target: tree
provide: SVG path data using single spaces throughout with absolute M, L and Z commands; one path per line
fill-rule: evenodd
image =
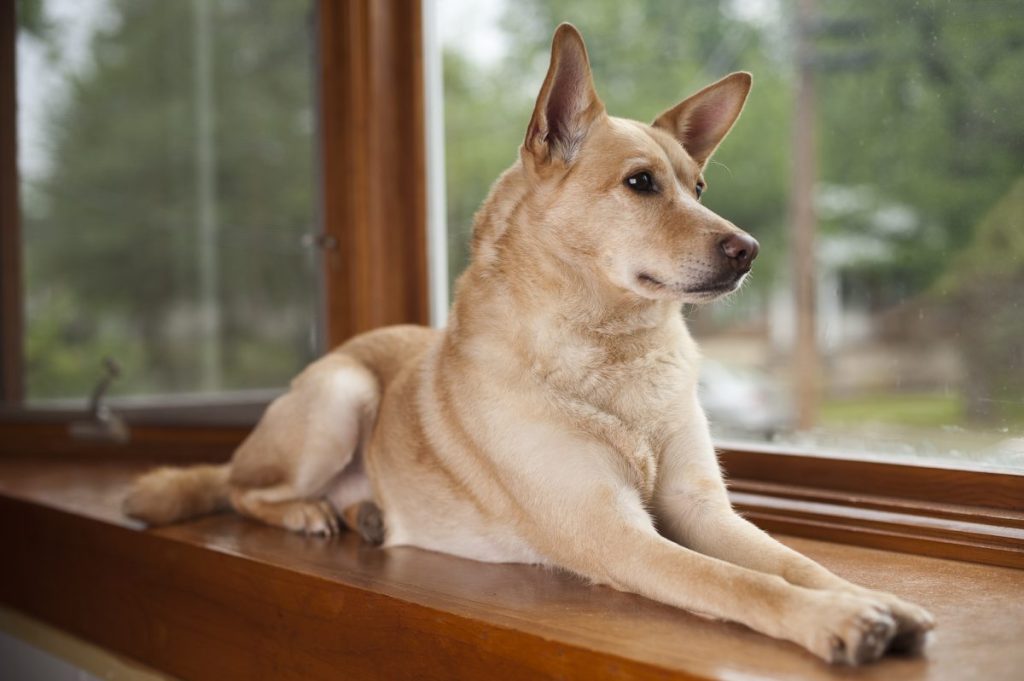
M 732 71 L 746 69 L 755 73 L 755 86 L 743 118 L 720 149 L 708 171 L 707 204 L 767 243 L 755 282 L 770 282 L 774 254 L 785 252 L 781 242 L 786 209 L 788 95 L 782 61 L 772 52 L 761 29 L 730 16 L 724 3 L 682 3 L 655 1 L 624 3 L 601 0 L 524 0 L 508 4 L 504 23 L 510 42 L 507 59 L 492 67 L 481 69 L 450 47 L 445 54 L 448 196 L 450 236 L 450 258 L 453 275 L 460 272 L 466 261 L 465 243 L 475 210 L 493 179 L 514 161 L 546 69 L 552 32 L 561 20 L 576 23 L 587 40 L 598 89 L 610 114 L 650 121 L 667 108 L 707 84 Z
M 956 323 L 952 329 L 966 363 L 969 376 L 965 388 L 968 416 L 976 421 L 1001 424 L 1024 414 L 1024 302 L 1021 295 L 1024 288 L 1024 176 L 1022 174 L 1009 190 L 978 222 L 974 229 L 971 243 L 956 257 L 953 265 L 931 291 L 941 306 L 954 309 Z
M 932 304 L 935 288 L 982 229 L 977 218 L 1008 192 L 1020 174 L 1024 155 L 1024 118 L 1016 114 L 1021 105 L 1020 73 L 1024 73 L 1024 7 L 946 1 L 855 3 L 819 0 L 820 17 L 806 29 L 813 35 L 812 67 L 817 71 L 820 153 L 816 200 L 822 204 L 845 196 L 846 207 L 821 214 L 819 242 L 835 249 L 858 238 L 874 246 L 857 255 L 850 251 L 841 271 L 846 300 L 862 305 L 873 318 L 904 306 L 923 312 Z M 778 322 L 767 317 L 765 301 L 772 289 L 786 285 L 790 159 L 794 2 L 781 0 L 775 16 L 744 16 L 744 3 L 592 0 L 520 0 L 506 3 L 507 57 L 491 65 L 473 64 L 451 44 L 445 54 L 450 259 L 453 275 L 462 269 L 472 216 L 491 182 L 514 158 L 547 64 L 550 35 L 561 20 L 576 23 L 588 41 L 597 87 L 611 114 L 649 120 L 670 104 L 729 71 L 743 69 L 754 72 L 754 88 L 744 114 L 708 168 L 707 205 L 755 235 L 763 244 L 753 283 L 744 293 L 740 305 L 716 306 L 700 314 L 747 320 L 750 307 L 758 309 L 765 326 Z M 972 328 L 991 337 L 1011 328 L 1024 282 L 1006 279 L 1007 296 L 981 306 L 949 293 L 957 312 L 976 320 Z M 994 345 L 988 341 L 958 346 L 969 376 L 961 387 L 966 395 L 1021 394 L 1017 379 L 974 383 Z M 1021 377 L 1024 367 L 1018 360 L 1003 365 L 1003 372 Z M 995 354 L 1010 361 L 1009 344 Z M 892 375 L 893 388 L 901 382 L 898 368 Z M 1019 219 L 1006 227 L 1020 230 Z M 1009 256 L 1018 264 L 1024 253 Z
M 83 395 L 91 385 L 103 354 L 113 355 L 126 367 L 120 392 L 196 390 L 200 384 L 194 347 L 197 339 L 196 162 L 193 3 L 152 0 L 115 0 L 109 5 L 110 15 L 91 40 L 88 62 L 66 72 L 67 90 L 47 123 L 52 157 L 49 174 L 27 189 L 25 210 L 28 298 L 28 392 L 31 397 Z M 300 239 L 313 230 L 315 201 L 312 43 L 308 3 L 242 3 L 208 0 L 214 21 L 212 66 L 216 196 L 219 230 L 216 247 L 223 323 L 218 341 L 226 348 L 223 389 L 282 385 L 313 354 L 312 329 L 316 296 L 312 265 Z
M 1024 155 L 1024 119 L 1016 113 L 1021 104 L 1020 74 L 1024 68 L 1024 7 L 935 1 L 919 3 L 899 2 L 851 3 L 829 0 L 823 3 L 826 29 L 818 43 L 823 68 L 835 65 L 821 81 L 823 181 L 837 185 L 870 187 L 875 206 L 898 203 L 910 207 L 916 218 L 912 229 L 882 235 L 890 245 L 888 261 L 880 264 L 912 284 L 905 296 L 927 290 L 970 240 L 981 207 L 993 205 L 1017 178 Z M 871 231 L 869 222 L 848 221 L 828 227 L 834 230 Z M 864 263 L 873 269 L 880 263 Z

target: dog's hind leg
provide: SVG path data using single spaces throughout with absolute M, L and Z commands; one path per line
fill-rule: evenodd
M 385 540 L 385 528 L 383 514 L 379 507 L 372 501 L 363 501 L 349 506 L 342 511 L 342 517 L 347 527 L 355 531 L 368 543 L 374 546 L 380 546 Z
M 326 500 L 286 498 L 282 501 L 273 501 L 278 496 L 293 497 L 294 492 L 288 485 L 267 488 L 232 491 L 230 498 L 232 506 L 241 514 L 260 520 L 268 524 L 304 534 L 328 536 L 339 533 L 339 521 L 334 510 Z
M 343 353 L 333 353 L 313 364 L 296 379 L 287 393 L 273 402 L 249 438 L 240 446 L 233 459 L 229 478 L 231 504 L 240 513 L 289 530 L 313 534 L 335 534 L 339 528 L 338 514 L 326 498 L 347 473 L 346 468 L 359 456 L 372 427 L 379 398 L 379 387 L 376 377 L 359 361 Z

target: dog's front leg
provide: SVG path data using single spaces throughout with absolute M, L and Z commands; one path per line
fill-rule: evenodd
M 732 508 L 702 413 L 685 422 L 690 426 L 674 433 L 661 457 L 654 503 L 661 530 L 668 537 L 696 551 L 751 569 L 781 577 L 792 584 L 813 589 L 858 594 L 883 602 L 896 618 L 898 631 L 890 646 L 892 650 L 909 651 L 920 649 L 928 632 L 934 625 L 934 620 L 926 610 L 886 592 L 873 591 L 844 580 L 810 559 L 782 544 L 735 512 Z M 694 422 L 704 427 L 692 427 Z
M 781 578 L 728 563 L 687 549 L 659 535 L 635 491 L 626 485 L 592 480 L 587 486 L 565 487 L 552 512 L 571 508 L 571 514 L 535 516 L 543 539 L 538 543 L 554 562 L 596 581 L 711 617 L 739 622 L 765 634 L 795 642 L 829 662 L 855 664 L 872 661 L 883 654 L 897 627 L 887 607 L 879 600 L 857 594 L 809 589 L 793 585 Z M 546 506 L 535 501 L 533 508 L 538 511 Z

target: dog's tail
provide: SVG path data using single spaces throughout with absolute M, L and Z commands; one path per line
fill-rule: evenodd
M 199 465 L 183 468 L 160 468 L 144 474 L 134 482 L 123 502 L 123 511 L 128 515 L 152 525 L 161 525 L 177 522 L 196 516 L 229 509 L 229 464 L 217 465 Z

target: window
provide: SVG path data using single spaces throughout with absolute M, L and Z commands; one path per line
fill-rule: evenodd
M 846 3 L 834 1 L 734 0 L 706 3 L 597 0 L 445 1 L 440 4 L 444 74 L 449 272 L 453 280 L 466 264 L 472 217 L 492 182 L 514 159 L 547 65 L 551 31 L 563 19 L 575 23 L 587 39 L 598 89 L 611 114 L 648 120 L 691 92 L 733 70 L 751 70 L 756 82 L 744 114 L 708 169 L 707 205 L 755 235 L 763 245 L 750 285 L 727 302 L 683 311 L 706 356 L 702 379 L 703 400 L 720 442 L 758 443 L 759 447 L 976 467 L 1024 468 L 1024 119 L 1016 113 L 1024 103 L 1024 8 L 1013 2 Z M 795 290 L 801 275 L 814 285 Z M 798 292 L 814 303 L 798 305 Z
M 870 260 L 878 276 L 841 272 L 837 289 L 818 267 L 817 352 L 822 380 L 816 426 L 797 428 L 793 371 L 791 291 L 787 284 L 792 114 L 795 94 L 790 3 L 752 1 L 714 4 L 575 2 L 470 3 L 459 0 L 288 3 L 130 0 L 19 0 L 0 14 L 0 300 L 0 455 L 74 455 L 79 458 L 223 459 L 246 436 L 268 396 L 252 388 L 281 386 L 308 357 L 365 330 L 389 324 L 443 322 L 448 254 L 453 277 L 463 268 L 469 220 L 490 183 L 513 159 L 546 65 L 551 28 L 564 17 L 580 24 L 590 41 L 600 88 L 612 112 L 644 118 L 729 69 L 748 68 L 759 74 L 753 101 L 710 172 L 709 204 L 759 236 L 765 252 L 752 286 L 726 304 L 685 312 L 721 377 L 711 379 L 748 403 L 768 397 L 791 405 L 752 425 L 713 414 L 737 506 L 767 529 L 957 558 L 967 555 L 999 565 L 1019 565 L 1020 473 L 948 469 L 951 462 L 1020 467 L 1019 428 L 1014 420 L 971 421 L 959 406 L 950 424 L 913 418 L 908 379 L 890 380 L 874 393 L 837 391 L 832 378 L 855 342 L 897 343 L 882 322 L 938 285 L 907 277 L 893 262 Z M 162 175 L 161 191 L 147 187 L 159 214 L 103 185 L 104 202 L 80 203 L 114 220 L 132 220 L 133 230 L 100 227 L 98 233 L 155 248 L 137 232 L 179 220 L 174 250 L 142 275 L 171 281 L 152 302 L 170 311 L 167 329 L 208 329 L 199 315 L 202 254 L 217 254 L 222 379 L 205 383 L 202 334 L 154 336 L 179 354 L 138 343 L 135 317 L 117 306 L 154 286 L 128 277 L 78 326 L 81 305 L 58 317 L 48 338 L 67 363 L 49 395 L 19 386 L 30 370 L 22 352 L 36 297 L 76 279 L 34 261 L 32 248 L 71 254 L 86 237 L 50 217 L 46 163 L 25 161 L 31 145 L 44 141 L 40 159 L 60 148 L 54 129 L 15 122 L 15 85 L 42 93 L 67 77 L 74 91 L 87 85 L 89 72 L 66 71 L 103 57 L 117 63 L 127 52 L 116 45 L 97 56 L 80 36 L 111 38 L 131 11 L 164 17 L 150 26 L 169 51 L 150 55 L 146 78 L 166 80 L 155 96 L 168 105 L 137 111 L 181 123 L 158 131 L 173 164 L 139 164 L 139 172 Z M 892 250 L 894 233 L 875 224 L 899 194 L 898 216 L 917 209 L 933 224 L 949 211 L 931 211 L 893 167 L 867 167 L 918 128 L 887 119 L 895 134 L 862 140 L 875 156 L 844 166 L 831 148 L 856 132 L 829 123 L 842 93 L 870 71 L 818 76 L 818 181 L 814 193 L 819 257 L 859 228 L 910 263 L 916 249 Z M 82 422 L 82 398 L 108 355 L 123 364 L 117 408 L 131 427 L 128 442 L 95 439 L 74 427 Z M 988 179 L 956 185 L 964 214 L 987 216 L 1012 184 L 1013 164 L 994 152 L 1001 165 L 964 155 L 958 137 L 940 158 L 962 158 Z M 1006 12 L 987 42 L 1006 41 L 981 71 L 1000 74 L 988 96 L 1014 102 L 1005 74 L 1014 67 L 1016 8 L 997 2 Z M 195 58 L 201 14 L 207 12 L 211 66 L 207 96 L 199 97 Z M 217 249 L 200 249 L 199 195 L 214 198 Z M 103 125 L 132 103 L 132 89 L 120 89 L 94 124 L 125 136 L 142 123 L 127 119 L 125 132 Z M 1013 116 L 1002 116 L 965 138 L 978 145 L 997 130 L 1006 149 L 1014 149 Z M 830 32 L 816 38 L 826 64 L 854 61 L 878 69 L 882 58 L 845 57 Z M 972 224 L 956 238 L 1014 254 L 1013 243 Z M 857 396 L 876 411 L 845 427 L 829 410 Z M 197 144 L 200 98 L 214 108 L 213 149 Z M 912 20 L 877 8 L 858 8 L 887 32 Z M 1008 387 L 1021 368 L 1017 360 L 1003 363 L 1006 385 L 984 398 L 1017 405 Z M 106 258 L 98 277 L 139 268 L 127 249 L 124 259 Z M 954 347 L 955 336 L 924 335 L 898 347 Z M 277 100 L 249 109 L 218 101 L 228 93 Z M 876 218 L 855 221 L 834 208 L 850 198 Z M 952 34 L 994 24 L 987 4 Z M 41 243 L 28 231 L 42 224 L 72 244 Z M 829 313 L 837 296 L 857 312 L 836 326 Z M 903 356 L 884 350 L 891 376 L 909 375 Z M 279 155 L 304 184 L 261 164 Z M 884 410 L 896 423 L 874 425 L 882 398 L 905 408 Z M 964 365 L 956 371 L 938 394 L 963 390 Z M 36 118 L 59 118 L 62 97 L 55 97 Z M 853 24 L 835 18 L 808 24 L 840 31 Z M 182 22 L 172 40 L 159 31 L 175 15 Z M 75 397 L 72 410 L 52 409 L 54 396 Z M 249 241 L 239 242 L 233 229 L 250 219 Z M 919 130 L 941 140 L 938 118 Z M 1012 303 L 986 298 L 1009 316 L 1012 331 Z M 42 68 L 14 77 L 33 57 Z M 854 9 L 822 3 L 822 11 L 848 13 Z M 970 300 L 946 314 L 973 311 Z M 111 171 L 100 152 L 94 169 Z M 928 247 L 934 235 L 928 230 L 917 240 Z M 266 171 L 265 182 L 240 182 Z M 974 73 L 960 60 L 955 74 Z M 878 256 L 878 247 L 849 252 Z M 926 152 L 911 146 L 915 164 Z M 139 158 L 153 156 L 139 141 Z M 985 102 L 974 88 L 968 101 Z
M 14 452 L 112 451 L 195 456 L 224 455 L 243 437 L 266 403 L 313 357 L 357 333 L 386 324 L 430 322 L 427 256 L 421 0 L 369 3 L 115 0 L 18 0 L 0 11 L 0 295 L 0 450 Z M 116 362 L 121 377 L 114 382 L 115 406 L 131 427 L 130 443 L 92 440 L 94 421 L 88 421 L 89 443 L 76 435 L 87 396 Z M 408 189 L 401 202 L 387 189 L 394 183 Z M 111 434 L 104 420 L 98 434 Z
M 318 254 L 313 247 L 318 227 L 317 197 L 314 2 L 275 2 L 123 0 L 23 0 L 17 4 L 18 170 L 20 186 L 24 319 L 24 398 L 29 405 L 52 405 L 54 399 L 82 400 L 98 381 L 105 357 L 120 365 L 120 377 L 111 385 L 114 396 L 189 397 L 281 387 L 320 351 Z

